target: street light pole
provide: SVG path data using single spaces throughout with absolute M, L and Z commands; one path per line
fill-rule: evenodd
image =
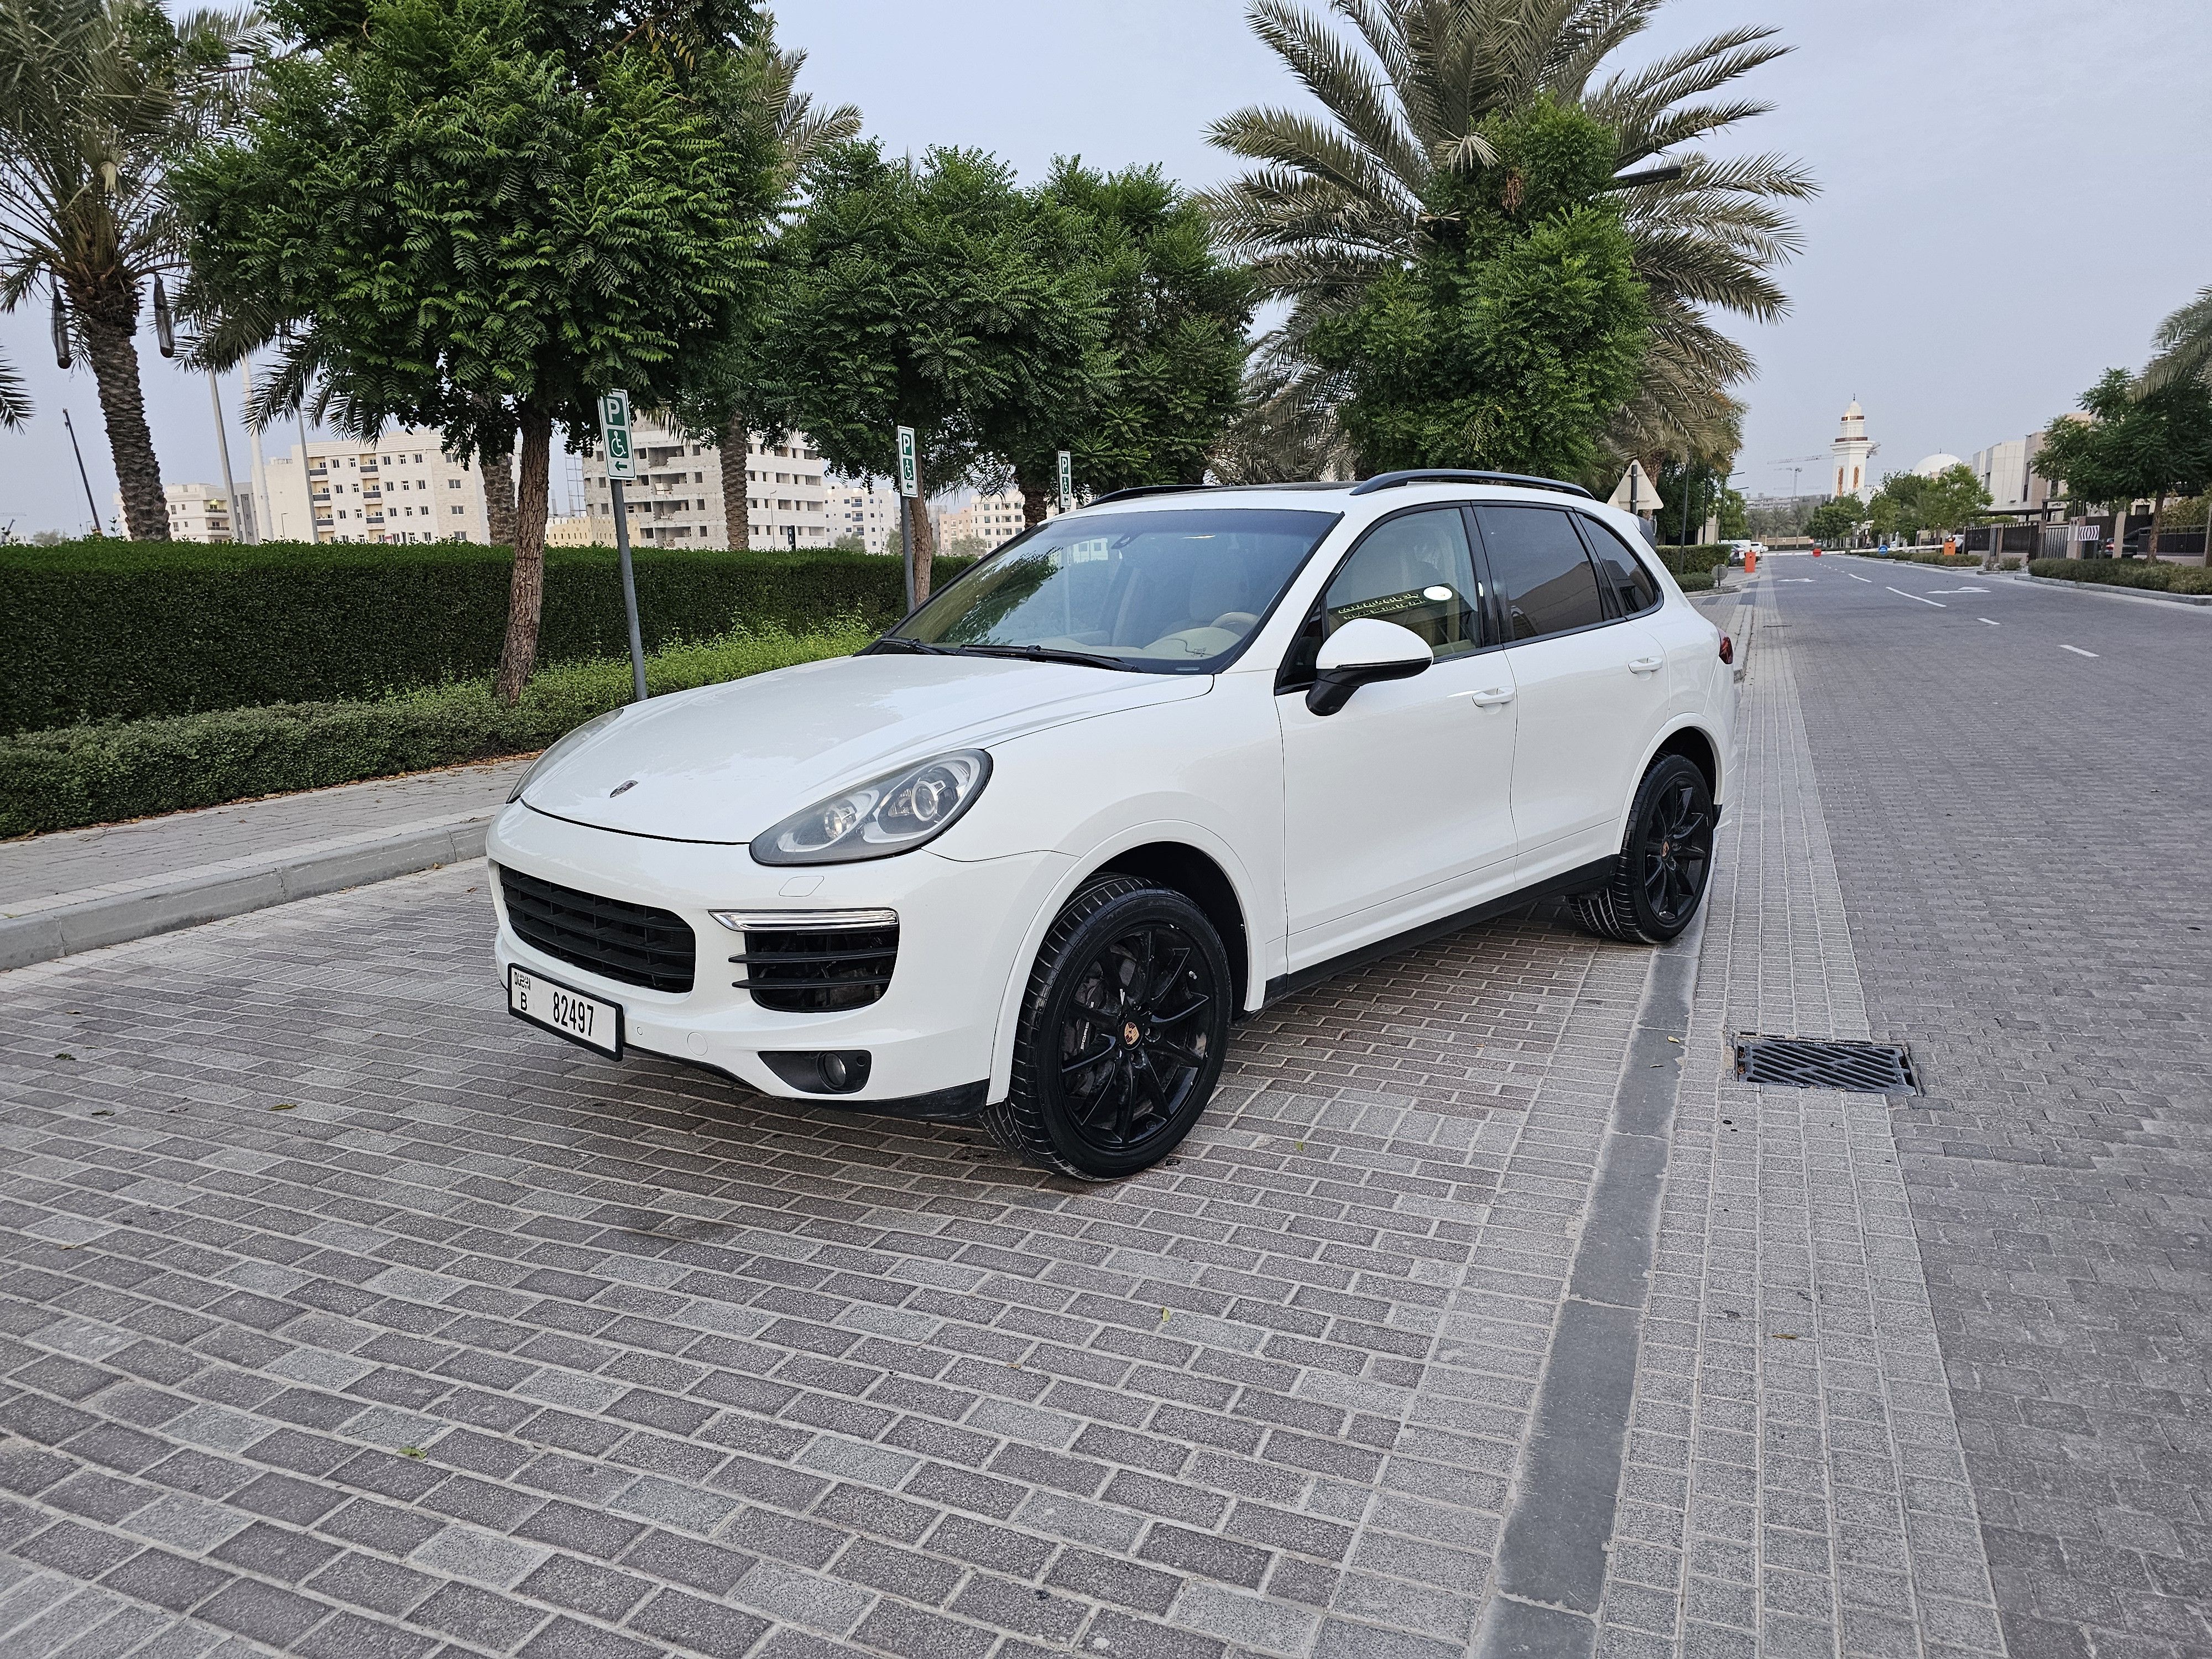
M 242 535 L 241 517 L 248 520 L 252 517 L 251 504 L 245 514 L 241 515 L 232 467 L 217 378 L 211 368 L 208 374 L 219 457 L 226 493 L 226 505 L 231 519 L 234 540 L 258 541 L 258 532 L 250 538 Z

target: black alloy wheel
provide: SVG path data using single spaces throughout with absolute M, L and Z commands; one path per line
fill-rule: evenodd
M 1066 1174 L 1091 1180 L 1113 1179 L 1149 1168 L 1183 1139 L 1210 1097 L 1221 1070 L 1234 998 L 1225 953 L 1205 913 L 1182 893 L 1115 875 L 1084 888 L 1061 911 L 1041 950 L 1024 1002 L 1010 1098 L 985 1110 L 986 1121 L 1004 1145 Z
M 1583 927 L 1600 936 L 1627 942 L 1661 945 L 1678 936 L 1692 921 L 1710 881 L 1717 814 L 1704 774 L 1684 756 L 1663 756 L 1645 775 L 1634 800 L 1624 846 L 1606 886 L 1570 897 L 1568 902 Z

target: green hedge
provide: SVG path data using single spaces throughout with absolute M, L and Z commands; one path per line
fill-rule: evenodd
M 488 675 L 495 667 L 505 626 L 511 563 L 507 550 L 453 543 L 410 545 L 131 544 L 110 540 L 0 548 L 0 732 L 272 704 L 358 699 Z M 902 574 L 897 560 L 845 551 L 737 552 L 653 548 L 635 553 L 641 627 L 648 647 L 720 635 L 734 626 L 805 633 L 850 617 L 882 627 L 902 612 Z M 550 664 L 619 655 L 627 648 L 617 560 L 611 549 L 549 549 L 540 660 Z M 946 577 L 966 563 L 947 560 L 939 564 Z
M 2149 561 L 2106 557 L 2084 559 L 2036 559 L 2028 563 L 2029 574 L 2041 578 L 2192 594 L 2212 593 L 2212 569 Z
M 1729 550 L 1724 544 L 1699 544 L 1692 545 L 1662 545 L 1654 550 L 1686 592 L 1708 591 L 1716 586 L 1717 572 L 1729 565 Z
M 592 716 L 629 700 L 631 684 L 629 661 L 619 658 L 560 665 L 540 672 L 513 709 L 494 701 L 488 679 L 424 689 L 375 701 L 301 702 L 38 731 L 0 738 L 0 837 L 75 827 L 536 750 Z M 666 648 L 648 660 L 648 687 L 656 695 L 851 652 L 867 641 L 874 630 L 850 625 L 804 635 L 769 629 Z

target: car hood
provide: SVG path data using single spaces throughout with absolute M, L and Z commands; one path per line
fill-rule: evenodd
M 810 663 L 635 704 L 529 783 L 522 799 L 533 809 L 573 822 L 633 835 L 738 845 L 816 801 L 883 773 L 951 749 L 980 747 L 1059 724 L 1123 709 L 1205 695 L 1211 678 L 1133 673 L 1020 659 L 883 653 Z

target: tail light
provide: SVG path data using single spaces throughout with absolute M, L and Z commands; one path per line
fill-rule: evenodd
M 1734 661 L 1734 649 L 1731 637 L 1723 633 L 1719 638 L 1718 653 L 1719 659 L 1725 665 L 1732 665 Z

